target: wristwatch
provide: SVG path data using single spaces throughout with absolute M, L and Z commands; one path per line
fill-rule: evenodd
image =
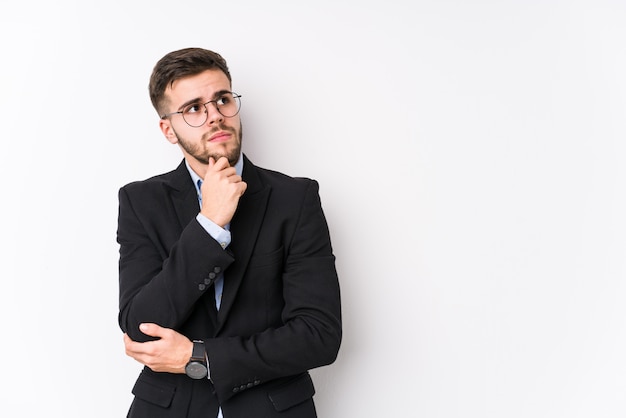
M 204 342 L 200 340 L 193 340 L 193 346 L 192 355 L 189 361 L 185 367 L 185 372 L 188 377 L 195 379 L 200 379 L 204 378 L 208 375 L 208 371 L 206 359 L 205 354 Z

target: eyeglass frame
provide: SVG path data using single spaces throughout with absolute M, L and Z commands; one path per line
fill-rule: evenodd
M 200 125 L 196 126 L 190 124 L 184 117 L 184 110 L 177 111 L 162 115 L 160 119 L 164 120 L 171 116 L 175 114 L 180 114 L 187 125 L 194 128 L 200 127 L 205 124 L 208 119 L 208 115 L 209 111 L 207 105 L 211 103 L 215 103 L 215 107 L 219 114 L 227 118 L 231 118 L 235 116 L 240 112 L 241 108 L 241 100 L 239 99 L 243 96 L 231 91 L 224 91 L 220 92 L 220 96 L 222 96 L 225 94 L 231 94 L 234 100 L 236 100 L 239 104 L 237 111 L 234 115 L 227 116 L 222 113 L 216 103 L 223 98 L 221 97 L 217 99 L 211 100 L 204 103 L 199 103 L 193 102 L 186 105 L 183 107 L 185 108 L 192 105 L 197 105 L 202 104 L 205 109 L 206 118 Z

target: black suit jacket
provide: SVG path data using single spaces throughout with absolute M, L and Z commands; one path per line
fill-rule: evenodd
M 121 329 L 137 342 L 151 339 L 138 330 L 139 323 L 152 322 L 179 331 L 191 339 L 204 339 L 209 361 L 211 379 L 194 380 L 182 374 L 156 373 L 145 366 L 132 390 L 135 396 L 128 417 L 174 417 L 215 416 L 220 404 L 226 418 L 275 417 L 316 417 L 312 397 L 315 391 L 307 370 L 332 363 L 336 359 L 341 339 L 341 315 L 339 286 L 327 224 L 321 207 L 317 182 L 310 179 L 288 177 L 280 173 L 256 167 L 244 156 L 243 179 L 248 185 L 231 222 L 231 245 L 225 250 L 196 222 L 199 206 L 194 185 L 183 161 L 174 171 L 122 187 L 119 192 L 118 241 L 120 245 L 119 276 L 119 322 Z M 221 271 L 225 277 L 220 312 L 215 309 L 213 280 Z

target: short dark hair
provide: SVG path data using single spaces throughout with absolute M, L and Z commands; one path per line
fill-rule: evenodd
M 216 69 L 220 69 L 227 77 L 232 84 L 231 76 L 225 59 L 219 54 L 213 51 L 200 48 L 186 48 L 171 52 L 166 55 L 157 62 L 150 77 L 149 88 L 150 98 L 153 106 L 160 115 L 166 105 L 165 92 L 166 88 L 171 85 L 176 81 L 182 78 L 199 74 L 207 70 Z

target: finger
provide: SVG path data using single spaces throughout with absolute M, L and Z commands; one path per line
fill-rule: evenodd
M 125 333 L 123 338 L 126 352 L 127 354 L 131 352 L 136 352 L 138 347 L 140 347 L 140 343 L 136 342 L 129 337 L 128 334 Z
M 152 323 L 142 323 L 139 327 L 140 331 L 146 335 L 156 337 L 162 337 L 166 328 L 164 328 L 156 324 Z
M 238 183 L 242 182 L 242 177 L 236 173 L 235 169 L 233 167 L 233 172 L 231 173 L 227 173 L 227 178 L 230 183 Z
M 216 161 L 213 167 L 215 170 L 220 171 L 226 168 L 229 168 L 230 166 L 228 159 L 224 156 L 222 156 Z
M 131 339 L 125 334 L 124 336 L 125 352 L 128 356 L 135 358 L 136 355 L 139 354 L 138 349 L 141 348 L 141 345 Z
M 230 163 L 227 157 L 225 156 L 221 156 L 218 161 L 222 162 L 226 166 L 230 167 Z
M 247 188 L 247 184 L 245 182 L 241 182 L 239 183 L 238 184 L 238 190 L 237 190 L 239 194 L 238 196 L 240 197 L 243 196 Z

